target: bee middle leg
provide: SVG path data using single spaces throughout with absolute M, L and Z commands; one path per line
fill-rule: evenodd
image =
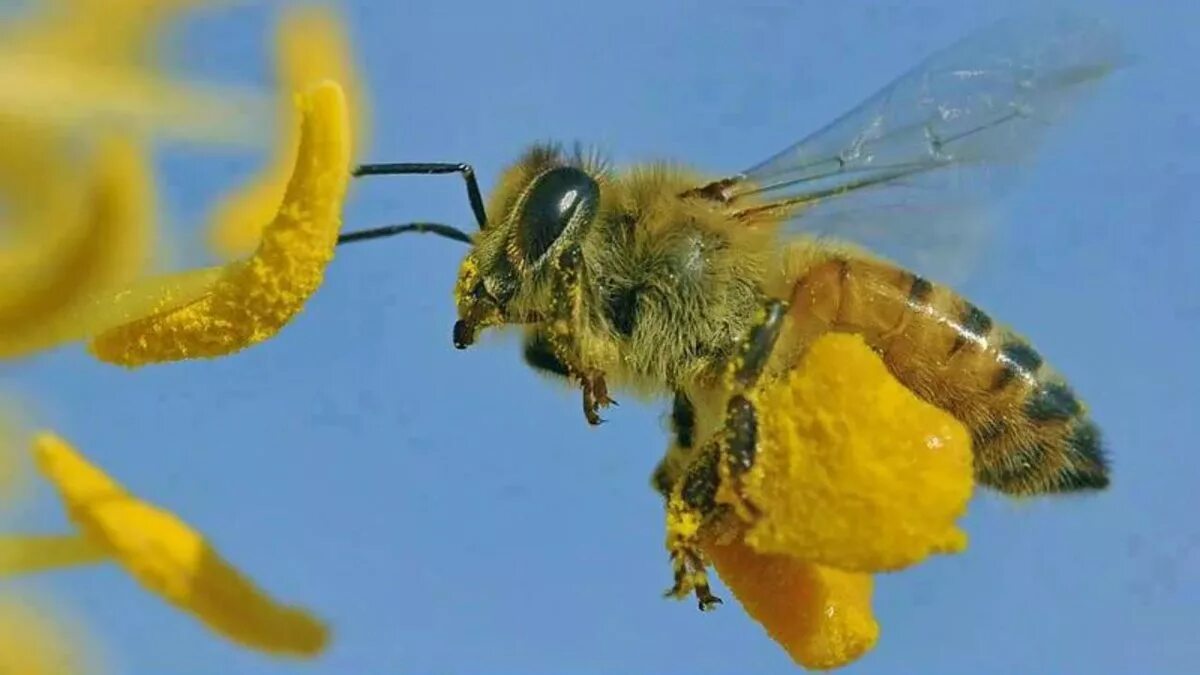
M 564 378 L 570 378 L 571 372 L 568 366 L 561 361 L 548 338 L 540 333 L 533 333 L 526 338 L 524 343 L 523 356 L 526 364 L 538 371 Z
M 732 517 L 748 522 L 760 513 L 743 493 L 740 478 L 753 467 L 757 451 L 758 413 L 746 391 L 757 384 L 764 370 L 786 317 L 786 305 L 778 300 L 767 304 L 762 320 L 753 328 L 730 364 L 729 375 L 733 393 L 727 403 L 723 426 L 695 455 L 670 493 L 667 506 L 667 547 L 672 563 L 674 583 L 666 596 L 680 599 L 694 593 L 702 612 L 713 608 L 722 601 L 712 594 L 707 574 L 708 560 L 703 552 L 702 543 L 705 537 L 711 537 L 720 525 Z
M 696 421 L 694 406 L 684 392 L 675 392 L 671 414 L 671 424 L 673 435 L 673 440 L 662 460 L 657 465 L 652 475 L 651 483 L 654 488 L 665 500 L 669 500 L 672 491 L 690 460 L 693 452 Z
M 549 328 L 547 336 L 558 361 L 565 365 L 571 376 L 579 380 L 582 391 L 582 403 L 585 417 L 590 425 L 598 425 L 604 421 L 598 414 L 599 410 L 618 403 L 609 397 L 604 373 L 575 366 L 576 359 L 572 358 L 572 332 L 578 323 L 578 314 L 582 298 L 581 279 L 583 260 L 581 247 L 574 245 L 562 252 L 554 261 L 556 284 L 552 314 L 549 318 Z

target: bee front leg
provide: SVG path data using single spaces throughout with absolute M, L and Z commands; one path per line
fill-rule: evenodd
M 604 420 L 597 414 L 601 409 L 617 403 L 609 397 L 604 373 L 596 370 L 583 368 L 577 365 L 578 359 L 573 350 L 573 333 L 579 325 L 579 313 L 582 300 L 582 274 L 583 260 L 581 247 L 573 245 L 562 252 L 553 262 L 555 274 L 554 302 L 550 319 L 550 329 L 547 336 L 559 361 L 565 365 L 571 376 L 579 380 L 582 391 L 582 402 L 584 415 L 590 425 L 600 425 Z

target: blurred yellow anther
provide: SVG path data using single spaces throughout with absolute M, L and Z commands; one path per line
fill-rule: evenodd
M 754 467 L 744 478 L 744 493 L 763 514 L 750 527 L 745 541 L 759 553 L 780 554 L 841 569 L 867 572 L 901 569 L 935 553 L 957 552 L 966 547 L 966 535 L 954 524 L 964 513 L 973 489 L 971 436 L 953 416 L 919 399 L 893 378 L 880 358 L 857 336 L 829 335 L 815 342 L 804 359 L 786 378 L 754 393 L 760 416 L 758 450 Z
M 0 32 L 6 43 L 24 50 L 57 54 L 74 60 L 117 65 L 153 65 L 158 38 L 165 25 L 186 12 L 201 7 L 228 4 L 230 0 L 57 0 L 53 2 L 43 2 L 44 8 Z
M 325 268 L 332 258 L 341 222 L 341 208 L 349 177 L 351 135 L 344 96 L 338 83 L 326 81 L 307 90 L 299 99 L 303 115 L 297 161 L 283 201 L 271 223 L 266 226 L 258 250 L 248 259 L 227 264 L 209 290 L 187 305 L 132 321 L 97 335 L 89 345 L 92 352 L 98 359 L 130 367 L 175 360 L 227 355 L 272 337 L 297 314 L 322 282 Z M 179 276 L 170 277 L 170 284 L 179 285 Z
M 84 336 L 81 326 L 86 324 L 92 296 L 132 282 L 144 269 L 151 255 L 154 208 L 153 189 L 147 161 L 140 148 L 127 139 L 108 138 L 99 145 L 90 175 L 77 196 L 64 192 L 65 203 L 43 206 L 47 216 L 64 218 L 53 223 L 33 214 L 27 199 L 15 194 L 13 200 L 18 211 L 36 221 L 24 224 L 23 244 L 0 251 L 0 271 L 5 277 L 0 287 L 0 358 L 13 358 Z M 69 175 L 42 177 L 48 182 L 73 180 Z M 70 202 L 72 196 L 80 198 L 77 205 Z M 39 190 L 43 196 L 56 189 Z
M 0 114 L 78 128 L 114 123 L 144 133 L 166 134 L 195 140 L 260 143 L 259 129 L 268 117 L 268 98 L 258 91 L 243 87 L 178 83 L 156 67 L 156 39 L 164 24 L 178 15 L 181 9 L 200 2 L 158 2 L 151 0 L 123 0 L 119 2 L 94 2 L 54 3 L 11 23 L 0 24 Z
M 751 617 L 760 623 L 774 640 L 781 645 L 798 664 L 808 669 L 829 669 L 854 661 L 873 647 L 879 635 L 879 627 L 871 612 L 872 578 L 866 574 L 846 572 L 801 561 L 787 556 L 759 554 L 743 543 L 736 541 L 727 545 L 713 545 L 706 548 L 718 573 Z
M 291 95 L 325 79 L 337 81 L 345 90 L 355 148 L 365 145 L 368 133 L 365 94 L 356 72 L 349 37 L 339 16 L 329 8 L 287 8 L 278 29 L 276 54 L 278 77 L 281 83 L 278 130 L 278 150 L 266 168 L 249 183 L 220 202 L 213 215 L 209 235 L 209 247 L 220 257 L 231 259 L 251 254 L 261 239 L 264 226 L 269 223 L 285 193 L 295 160 L 300 120 Z
M 0 675 L 95 675 L 105 671 L 89 639 L 74 622 L 68 621 L 45 605 L 11 597 L 0 598 Z
M 137 499 L 58 437 L 45 432 L 35 439 L 34 457 L 43 475 L 56 486 L 72 520 L 93 544 L 104 551 L 149 590 L 200 619 L 210 629 L 242 645 L 275 654 L 305 658 L 318 655 L 328 643 L 328 629 L 309 613 L 294 607 L 278 604 L 219 556 L 201 535 L 170 513 Z

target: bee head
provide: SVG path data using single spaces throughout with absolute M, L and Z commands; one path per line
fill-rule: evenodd
M 586 234 L 596 216 L 600 201 L 600 185 L 584 168 L 572 165 L 558 165 L 540 168 L 526 173 L 520 190 L 502 212 L 506 217 L 479 234 L 476 245 L 461 267 L 456 292 L 459 319 L 454 326 L 453 340 L 456 347 L 462 349 L 472 344 L 479 330 L 497 324 L 528 321 L 532 318 L 513 311 L 512 300 L 523 290 L 529 289 L 538 278 L 543 278 L 551 260 Z
M 451 163 L 404 163 L 366 164 L 354 169 L 353 176 L 461 174 L 465 180 L 469 201 L 481 230 L 472 235 L 450 225 L 422 222 L 393 225 L 341 234 L 338 245 L 407 233 L 428 233 L 469 244 L 472 249 L 461 265 L 455 290 L 458 318 L 453 331 L 454 345 L 461 349 L 471 345 L 480 329 L 506 323 L 526 323 L 539 320 L 528 299 L 531 289 L 540 288 L 536 281 L 547 278 L 547 263 L 585 235 L 596 216 L 600 201 L 600 180 L 607 168 L 598 155 L 586 156 L 578 146 L 573 155 L 567 155 L 556 145 L 539 144 L 528 150 L 522 158 L 503 175 L 490 203 L 486 209 L 471 165 Z M 488 218 L 488 211 L 499 216 L 495 221 Z

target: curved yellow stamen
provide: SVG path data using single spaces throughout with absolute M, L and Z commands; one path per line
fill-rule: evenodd
M 90 345 L 91 352 L 101 360 L 130 367 L 161 362 L 230 354 L 272 337 L 297 314 L 321 284 L 325 267 L 333 256 L 341 220 L 341 208 L 349 177 L 350 131 L 344 96 L 338 84 L 324 81 L 299 97 L 303 118 L 297 162 L 286 195 L 273 221 L 267 226 L 257 252 L 247 260 L 228 264 L 206 293 L 189 304 L 132 321 L 95 336 Z
M 72 521 L 79 527 L 82 534 L 107 553 L 147 589 L 197 617 L 212 630 L 240 644 L 267 652 L 294 657 L 312 657 L 322 652 L 330 638 L 326 626 L 304 610 L 275 602 L 220 556 L 201 535 L 171 513 L 137 499 L 61 439 L 47 432 L 37 437 L 34 448 L 36 462 L 43 475 L 56 486 Z
M 287 10 L 277 32 L 277 70 L 281 85 L 279 112 L 277 152 L 268 166 L 245 186 L 227 196 L 214 211 L 209 231 L 209 246 L 220 257 L 231 259 L 248 255 L 254 251 L 286 190 L 296 155 L 299 118 L 291 97 L 291 92 L 300 91 L 314 83 L 326 79 L 338 82 L 345 90 L 355 147 L 362 147 L 366 142 L 368 122 L 364 88 L 360 84 L 353 58 L 349 37 L 338 15 L 325 8 L 310 7 Z

